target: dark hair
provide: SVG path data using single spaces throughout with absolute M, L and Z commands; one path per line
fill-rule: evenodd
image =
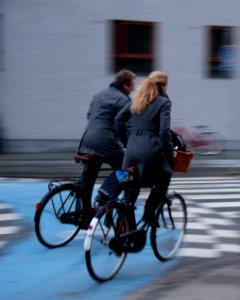
M 125 84 L 128 86 L 130 85 L 132 80 L 136 78 L 136 74 L 131 71 L 126 69 L 123 69 L 119 71 L 115 76 L 115 81 L 121 85 L 122 87 L 124 83 Z

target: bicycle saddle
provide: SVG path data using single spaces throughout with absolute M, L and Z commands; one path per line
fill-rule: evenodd
M 94 154 L 86 153 L 80 153 L 78 152 L 74 154 L 74 159 L 76 163 L 78 163 L 83 160 L 83 161 L 87 161 L 94 157 Z

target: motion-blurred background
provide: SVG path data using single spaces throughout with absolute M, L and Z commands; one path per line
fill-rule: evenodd
M 239 119 L 240 109 L 239 36 L 240 17 L 239 19 L 240 4 L 239 0 L 215 0 L 209 1 L 197 0 L 93 0 L 89 1 L 77 0 L 0 0 L 0 153 L 21 153 L 75 151 L 86 124 L 86 114 L 93 94 L 107 86 L 114 78 L 115 72 L 122 68 L 128 68 L 137 73 L 137 84 L 150 72 L 159 68 L 169 74 L 168 94 L 172 101 L 172 126 L 183 126 L 189 130 L 196 125 L 206 125 L 214 131 L 221 133 L 226 140 L 225 150 L 240 150 L 240 132 Z

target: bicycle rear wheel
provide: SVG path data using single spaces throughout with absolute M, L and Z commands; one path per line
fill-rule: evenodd
M 160 205 L 156 213 L 160 228 L 152 227 L 151 234 L 150 238 L 153 251 L 158 260 L 165 261 L 171 259 L 175 256 L 182 243 L 186 229 L 187 219 L 187 214 L 186 205 L 184 200 L 182 196 L 176 193 L 174 193 L 168 196 L 168 202 Z
M 121 204 L 108 204 L 98 211 L 98 212 L 91 222 L 88 229 L 84 244 L 85 254 L 85 258 L 88 271 L 92 278 L 99 282 L 103 282 L 112 279 L 119 271 L 125 260 L 127 253 L 122 251 L 120 243 L 118 243 L 118 236 L 122 233 L 128 232 L 129 225 L 122 209 Z
M 39 241 L 45 246 L 49 248 L 55 248 L 63 246 L 70 242 L 77 234 L 79 230 L 79 220 L 83 206 L 82 200 L 79 194 L 77 187 L 73 184 L 64 184 L 54 188 L 47 193 L 40 203 L 37 204 L 35 216 L 35 229 L 36 235 Z
M 207 131 L 200 134 L 199 135 L 199 146 L 196 150 L 197 154 L 202 155 L 214 155 L 218 154 L 224 150 L 225 150 L 225 139 L 223 135 L 217 132 L 209 131 Z

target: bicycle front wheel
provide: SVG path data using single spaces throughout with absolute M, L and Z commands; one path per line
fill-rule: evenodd
M 151 234 L 151 243 L 153 251 L 158 260 L 165 261 L 171 259 L 175 256 L 182 243 L 186 229 L 187 219 L 187 214 L 186 205 L 184 200 L 182 196 L 176 193 L 174 193 L 168 196 L 168 202 L 161 204 L 156 213 L 160 228 L 152 227 Z
M 119 271 L 125 260 L 127 253 L 121 250 L 121 246 L 118 240 L 119 235 L 128 231 L 129 228 L 127 220 L 122 209 L 121 204 L 110 204 L 101 208 L 92 220 L 88 229 L 84 244 L 86 264 L 88 271 L 92 278 L 99 282 L 103 282 L 112 279 Z
M 35 229 L 36 235 L 39 241 L 45 246 L 49 248 L 54 248 L 63 246 L 70 242 L 77 234 L 79 230 L 79 218 L 82 210 L 83 204 L 77 188 L 74 184 L 64 184 L 54 188 L 48 192 L 39 204 L 38 203 L 35 215 Z

